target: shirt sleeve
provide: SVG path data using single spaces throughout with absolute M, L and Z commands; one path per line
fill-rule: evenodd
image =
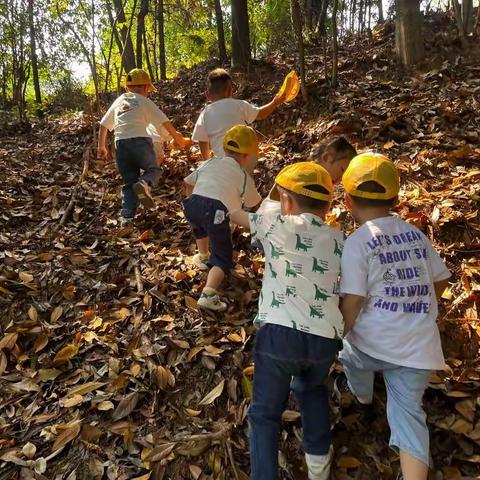
M 427 237 L 425 237 L 429 259 L 429 261 L 432 271 L 433 282 L 438 282 L 450 278 L 451 274 L 444 262 Z
M 243 197 L 243 201 L 246 208 L 250 208 L 255 206 L 261 202 L 262 198 L 259 193 L 251 176 L 245 173 L 245 185 Z
M 193 141 L 202 142 L 207 142 L 210 140 L 209 139 L 205 123 L 205 110 L 203 110 L 200 114 L 200 115 L 196 123 L 193 131 L 192 138 Z
M 241 113 L 243 120 L 248 124 L 249 124 L 255 121 L 257 117 L 260 110 L 261 109 L 257 107 L 244 100 L 238 100 Z
M 145 109 L 146 115 L 148 122 L 154 125 L 157 131 L 161 130 L 161 126 L 169 121 L 168 117 L 164 113 L 164 112 L 157 107 L 154 102 L 144 96 L 145 101 L 142 102 Z
M 345 242 L 341 259 L 341 279 L 340 290 L 341 294 L 351 294 L 365 297 L 367 296 L 368 282 L 368 269 L 367 258 L 363 250 L 362 245 L 358 238 L 356 239 L 349 237 Z
M 111 131 L 114 129 L 115 119 L 115 110 L 117 106 L 117 100 L 115 100 L 102 118 L 100 122 L 100 124 L 108 130 Z
M 197 169 L 191 173 L 186 177 L 184 178 L 184 182 L 188 184 L 189 185 L 194 186 L 197 180 L 198 174 L 198 169 Z

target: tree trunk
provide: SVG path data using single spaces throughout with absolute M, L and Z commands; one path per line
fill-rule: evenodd
M 123 5 L 121 0 L 113 0 L 114 7 L 116 12 L 117 22 L 121 24 L 120 33 L 122 41 L 122 49 L 119 51 L 123 58 L 122 63 L 124 68 L 126 72 L 128 72 L 136 67 L 135 56 L 133 45 L 130 34 L 128 28 L 126 24 L 126 19 Z
M 334 0 L 332 14 L 332 70 L 331 87 L 337 87 L 338 71 L 338 41 L 337 22 L 338 0 Z
M 307 95 L 306 80 L 305 64 L 304 49 L 303 34 L 302 15 L 301 8 L 298 0 L 290 0 L 291 14 L 292 25 L 297 42 L 298 49 L 300 70 L 301 82 L 301 89 L 304 100 L 307 100 L 308 94 Z
M 144 46 L 144 50 L 147 67 L 148 72 L 152 81 L 157 79 L 151 63 L 150 58 L 150 54 L 148 46 L 147 37 L 144 30 L 143 36 Z
M 148 13 L 149 4 L 149 0 L 141 0 L 140 9 L 137 18 L 137 23 L 136 46 L 136 58 L 137 60 L 136 64 L 137 68 L 142 68 L 143 64 L 143 57 L 142 53 L 143 39 L 145 32 L 145 18 Z
M 222 8 L 220 0 L 214 0 L 216 21 L 217 32 L 218 40 L 218 44 L 219 58 L 221 63 L 225 62 L 227 57 L 225 40 L 224 27 L 223 15 Z
M 326 29 L 326 21 L 328 6 L 329 0 L 322 0 L 317 26 L 317 31 L 322 37 L 325 33 Z
M 424 49 L 424 40 L 422 28 L 423 18 L 420 9 L 420 0 L 396 0 L 396 19 L 395 23 L 396 53 L 401 63 L 406 66 L 413 65 L 423 61 L 425 56 Z
M 35 95 L 35 100 L 37 104 L 41 105 L 41 93 L 39 80 L 38 67 L 38 63 L 36 49 L 36 39 L 34 19 L 33 4 L 33 0 L 28 0 L 28 14 L 30 37 L 30 50 L 32 70 L 33 76 L 33 80 Z
M 474 24 L 473 13 L 473 0 L 462 0 L 461 12 L 462 16 L 462 20 L 465 34 L 470 35 L 473 31 Z M 480 5 L 479 8 L 480 10 Z
M 377 0 L 378 16 L 378 22 L 383 23 L 384 21 L 383 2 L 383 0 Z
M 166 70 L 166 59 L 165 44 L 164 21 L 164 0 L 158 0 L 157 11 L 157 15 L 159 42 L 159 54 L 160 74 L 160 78 L 164 81 L 167 77 Z
M 247 71 L 251 58 L 251 53 L 249 27 L 249 22 L 247 0 L 232 0 L 231 3 L 232 29 L 232 67 L 237 70 L 242 71 Z

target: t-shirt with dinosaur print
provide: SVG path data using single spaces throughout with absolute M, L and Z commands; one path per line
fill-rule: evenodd
M 265 254 L 265 269 L 256 323 L 266 323 L 282 325 L 308 333 L 328 338 L 342 338 L 344 326 L 342 316 L 338 307 L 339 295 L 340 258 L 342 253 L 344 238 L 342 233 L 326 225 L 320 217 L 309 213 L 297 215 L 281 215 L 279 202 L 277 208 L 269 207 L 250 214 L 249 219 L 252 241 L 258 241 L 262 244 Z

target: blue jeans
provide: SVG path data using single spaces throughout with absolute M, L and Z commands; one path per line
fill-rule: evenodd
M 136 193 L 133 190 L 133 185 L 140 180 L 145 180 L 151 187 L 156 186 L 161 176 L 161 170 L 157 164 L 156 156 L 153 147 L 152 140 L 147 137 L 138 137 L 120 140 L 116 141 L 116 163 L 124 184 L 122 188 L 122 216 L 128 218 L 134 217 L 139 203 Z M 143 170 L 143 174 L 139 175 L 141 170 Z
M 429 382 L 430 370 L 411 368 L 392 364 L 372 357 L 364 353 L 344 339 L 344 346 L 339 356 L 349 383 L 352 392 L 365 403 L 369 403 L 373 400 L 374 372 L 381 371 L 384 377 L 387 393 L 387 417 L 391 433 L 390 446 L 396 450 L 401 449 L 423 462 L 424 464 L 429 465 L 429 434 L 424 411 L 422 407 L 422 400 L 424 392 Z
M 317 455 L 326 455 L 331 444 L 330 415 L 327 389 L 324 383 L 340 346 L 338 341 L 298 331 L 291 328 L 272 324 L 264 324 L 257 333 L 254 355 L 255 363 L 253 398 L 248 413 L 250 425 L 251 480 L 276 480 L 278 476 L 278 444 L 282 413 L 286 409 L 290 390 L 293 390 L 301 412 L 303 428 L 303 447 L 306 453 Z

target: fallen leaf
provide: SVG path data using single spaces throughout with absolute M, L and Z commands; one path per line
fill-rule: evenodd
M 57 322 L 60 317 L 62 316 L 63 312 L 63 307 L 61 306 L 57 306 L 52 312 L 50 318 L 51 322 L 53 323 Z
M 223 392 L 225 381 L 226 380 L 222 379 L 219 384 L 206 395 L 199 403 L 199 405 L 208 405 L 214 402 L 216 398 L 218 398 Z
M 135 408 L 139 400 L 139 396 L 138 392 L 132 392 L 124 397 L 120 402 L 114 412 L 112 418 L 114 421 L 119 420 L 129 415 Z
M 53 452 L 62 448 L 70 442 L 74 440 L 79 434 L 82 426 L 78 423 L 73 425 L 69 426 L 60 433 L 56 439 L 52 447 L 52 452 Z
M 76 344 L 71 344 L 64 347 L 58 352 L 57 353 L 54 358 L 53 363 L 54 366 L 58 366 L 63 364 L 67 362 L 72 358 L 76 356 L 78 352 L 78 348 Z
M 357 458 L 348 456 L 341 456 L 339 460 L 337 461 L 337 465 L 339 468 L 343 468 L 350 469 L 357 468 L 361 466 L 361 462 Z

